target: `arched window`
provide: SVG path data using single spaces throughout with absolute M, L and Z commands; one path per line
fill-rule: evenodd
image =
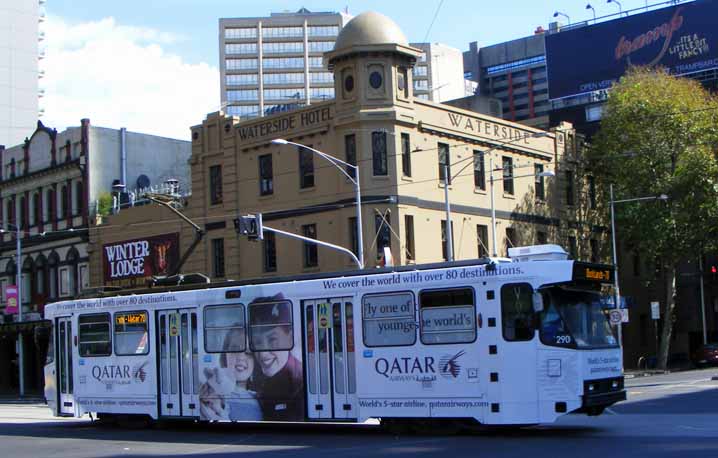
M 17 223 L 18 226 L 24 229 L 26 229 L 28 225 L 28 219 L 26 202 L 26 198 L 24 196 L 20 198 L 20 217 Z
M 55 194 L 54 190 L 50 189 L 46 191 L 45 220 L 47 223 L 56 219 L 56 201 Z
M 53 251 L 49 256 L 47 266 L 48 264 L 48 296 L 52 299 L 58 298 L 58 266 L 60 261 L 57 253 Z
M 39 193 L 34 193 L 32 201 L 32 210 L 33 218 L 32 225 L 39 225 L 42 219 L 41 212 L 41 202 L 40 204 L 41 194 Z
M 78 265 L 79 259 L 79 254 L 76 248 L 72 247 L 66 256 L 66 261 L 69 266 L 69 287 L 68 289 L 71 296 L 78 296 L 80 288 L 79 283 L 79 269 Z
M 75 184 L 75 203 L 76 215 L 82 215 L 84 211 L 84 192 L 83 183 L 80 181 Z
M 65 218 L 69 215 L 68 210 L 68 187 L 64 184 L 61 189 L 61 203 L 60 208 L 61 210 L 59 215 L 57 216 L 60 218 Z
M 34 277 L 33 273 L 34 269 L 34 264 L 33 259 L 28 256 L 23 263 L 22 274 L 22 281 L 21 298 L 23 304 L 29 304 L 33 303 L 33 298 L 36 293 L 34 282 Z
M 34 270 L 34 281 L 36 294 L 38 297 L 38 301 L 44 304 L 48 289 L 47 286 L 47 262 L 44 256 L 40 255 L 35 261 Z
M 6 215 L 8 223 L 14 225 L 16 224 L 15 217 L 14 199 L 8 199 L 6 205 Z

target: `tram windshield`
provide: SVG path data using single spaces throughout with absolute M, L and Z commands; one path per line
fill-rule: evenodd
M 560 287 L 553 287 L 543 291 L 544 310 L 541 314 L 541 324 L 540 335 L 542 342 L 548 345 L 587 349 L 588 348 L 604 348 L 617 346 L 617 340 L 613 330 L 604 312 L 600 294 L 592 291 L 566 289 Z

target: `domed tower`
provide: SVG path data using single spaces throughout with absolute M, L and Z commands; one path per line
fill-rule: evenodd
M 357 16 L 347 23 L 339 34 L 332 51 L 325 53 L 324 59 L 329 69 L 334 72 L 336 107 L 336 112 L 341 123 L 342 113 L 354 112 L 364 118 L 370 111 L 373 117 L 402 119 L 400 112 L 413 111 L 413 86 L 411 70 L 422 51 L 409 45 L 406 38 L 396 23 L 384 15 L 374 12 L 366 12 Z M 413 118 L 413 114 L 406 113 L 409 118 Z

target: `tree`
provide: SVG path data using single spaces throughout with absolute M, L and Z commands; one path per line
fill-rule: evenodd
M 616 207 L 616 221 L 621 237 L 641 253 L 656 259 L 664 273 L 666 283 L 662 314 L 664 318 L 658 357 L 659 368 L 666 369 L 676 307 L 676 273 L 679 260 L 695 259 L 705 250 L 716 249 L 718 216 L 718 163 L 716 157 L 718 142 L 718 100 L 696 81 L 672 76 L 662 69 L 633 68 L 611 89 L 601 125 L 590 153 L 592 167 L 604 190 L 613 183 L 615 200 L 664 194 L 670 198 L 666 201 L 623 203 Z

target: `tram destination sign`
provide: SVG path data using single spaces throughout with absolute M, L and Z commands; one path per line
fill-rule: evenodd
M 615 272 L 614 267 L 609 265 L 574 262 L 573 270 L 573 274 L 572 276 L 574 281 L 590 282 L 595 283 L 613 283 Z
M 171 272 L 179 261 L 179 233 L 174 233 L 160 235 L 106 244 L 103 247 L 103 262 L 104 282 L 105 286 L 116 286 L 129 288 L 143 286 L 148 278 L 157 275 L 165 275 Z

